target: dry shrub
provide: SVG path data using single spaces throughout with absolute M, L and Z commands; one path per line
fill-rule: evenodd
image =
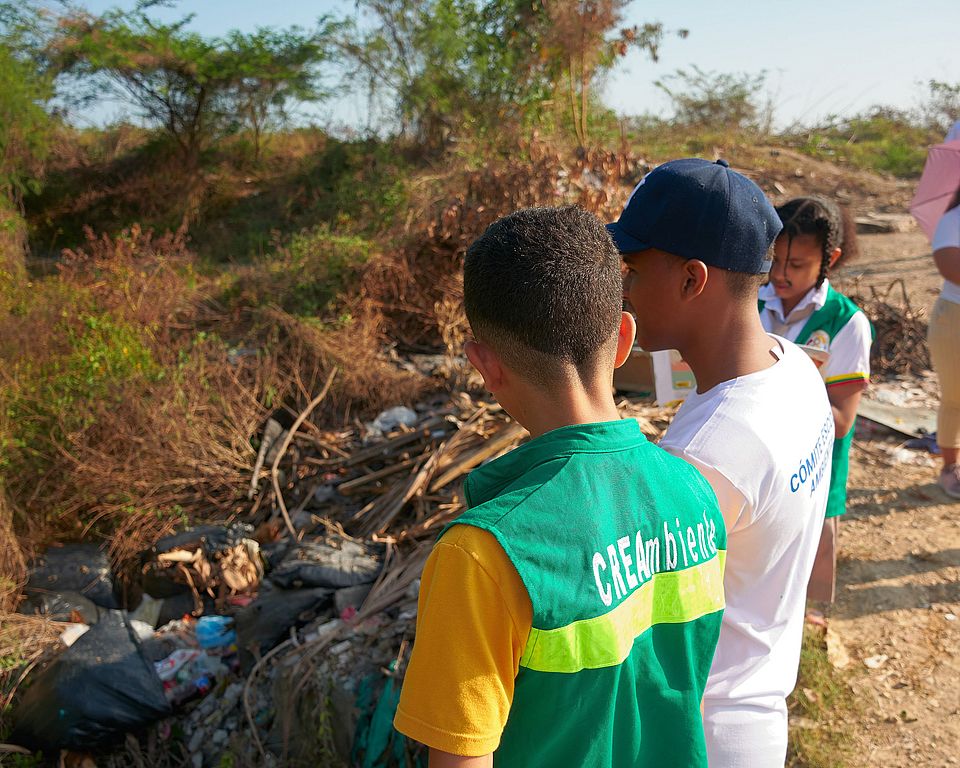
M 896 279 L 883 290 L 870 285 L 868 293 L 858 281 L 848 294 L 863 310 L 872 323 L 875 331 L 875 338 L 871 353 L 871 370 L 873 374 L 883 376 L 916 374 L 930 369 L 931 365 L 927 337 L 928 324 L 924 308 L 915 309 L 912 305 L 903 279 Z
M 115 531 L 110 552 L 116 560 L 124 560 L 188 519 L 217 518 L 237 512 L 255 455 L 250 441 L 267 412 L 262 403 L 277 374 L 271 358 L 236 358 L 231 362 L 224 344 L 212 340 L 199 344 L 175 367 L 167 365 L 168 376 L 148 386 L 133 382 L 112 401 L 91 404 L 89 426 L 67 434 L 62 454 L 66 470 L 65 496 L 55 504 L 65 517 L 85 519 L 85 533 L 98 522 Z
M 66 253 L 60 273 L 29 290 L 31 300 L 0 314 L 0 360 L 0 401 L 13 416 L 4 438 L 17 449 L 7 454 L 8 489 L 24 513 L 17 518 L 18 532 L 34 541 L 82 537 L 93 531 L 114 534 L 113 554 L 122 559 L 189 518 L 234 514 L 255 454 L 250 442 L 266 412 L 264 404 L 278 377 L 272 356 L 253 358 L 231 355 L 228 343 L 198 329 L 198 323 L 216 321 L 202 312 L 203 291 L 197 288 L 183 231 L 157 237 L 134 226 L 114 238 L 88 235 L 84 249 Z
M 412 403 L 424 393 L 430 383 L 421 375 L 401 369 L 384 355 L 382 317 L 361 302 L 353 304 L 350 321 L 338 328 L 326 328 L 288 314 L 276 308 L 263 308 L 258 312 L 259 322 L 273 337 L 276 361 L 283 378 L 281 397 L 294 404 L 294 408 L 303 407 L 320 389 L 331 368 L 338 367 L 339 373 L 322 407 L 332 421 L 346 421 L 350 413 L 367 414 L 400 403 Z
M 9 708 L 20 685 L 34 668 L 51 655 L 53 651 L 62 647 L 58 639 L 65 627 L 62 623 L 54 622 L 44 617 L 0 612 L 0 658 L 3 662 L 0 666 L 0 729 L 6 733 L 8 723 L 4 722 L 9 712 Z
M 158 341 L 170 342 L 170 332 L 176 329 L 178 316 L 192 309 L 188 284 L 193 281 L 192 256 L 188 249 L 185 226 L 157 237 L 150 229 L 145 231 L 137 224 L 112 237 L 104 233 L 98 237 L 88 226 L 84 228 L 86 243 L 81 249 L 64 249 L 59 267 L 63 279 L 70 284 L 87 289 L 98 309 L 111 311 L 126 320 L 162 336 Z
M 391 337 L 411 347 L 438 346 L 442 343 L 441 329 L 445 325 L 436 318 L 436 306 L 443 306 L 450 278 L 461 273 L 463 256 L 469 244 L 493 221 L 519 208 L 533 206 L 580 205 L 606 221 L 616 218 L 626 197 L 624 182 L 636 182 L 647 168 L 641 160 L 622 153 L 584 151 L 571 159 L 566 159 L 543 143 L 536 141 L 518 148 L 530 159 L 517 159 L 498 165 L 491 164 L 469 174 L 454 186 L 464 189 L 460 195 L 437 204 L 423 217 L 424 223 L 406 238 L 401 248 L 369 263 L 362 278 L 361 295 L 384 313 Z

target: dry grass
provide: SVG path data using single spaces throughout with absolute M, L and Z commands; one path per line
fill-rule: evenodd
M 60 646 L 59 637 L 64 629 L 64 625 L 39 616 L 28 616 L 2 611 L 0 615 L 0 733 L 5 733 L 8 727 L 7 718 L 18 689 L 32 670 L 44 661 L 54 649 Z
M 14 533 L 12 516 L 5 493 L 0 485 L 0 614 L 15 610 L 18 601 L 18 597 L 26 578 L 26 563 L 20 543 Z
M 847 680 L 848 675 L 835 668 L 828 658 L 824 633 L 821 629 L 805 626 L 797 686 L 788 701 L 791 723 L 787 765 L 791 768 L 845 768 L 852 755 L 853 743 L 849 723 L 859 716 L 856 700 Z

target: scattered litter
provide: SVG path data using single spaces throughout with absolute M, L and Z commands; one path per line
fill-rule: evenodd
M 896 463 L 914 466 L 929 467 L 936 467 L 937 461 L 929 453 L 912 450 L 904 446 L 892 448 L 890 455 L 891 459 Z
M 940 449 L 936 439 L 936 433 L 934 433 L 909 440 L 905 443 L 905 447 L 914 450 L 921 451 L 925 451 L 936 456 L 940 454 Z
M 228 648 L 237 643 L 237 635 L 233 627 L 234 622 L 232 618 L 225 616 L 216 615 L 212 616 L 203 616 L 197 620 L 195 630 L 196 637 L 200 648 L 207 650 Z
M 885 654 L 878 654 L 864 659 L 864 665 L 871 669 L 878 669 L 888 661 L 889 656 Z
M 371 434 L 379 436 L 392 432 L 399 427 L 412 428 L 417 424 L 420 418 L 416 412 L 407 406 L 396 406 L 380 413 L 368 426 L 368 430 Z
M 69 624 L 60 636 L 61 641 L 66 647 L 70 647 L 91 628 L 86 624 Z
M 255 481 L 254 527 L 241 524 L 200 526 L 162 539 L 136 562 L 133 594 L 144 594 L 130 612 L 113 612 L 106 628 L 84 622 L 66 627 L 65 640 L 73 644 L 41 672 L 34 672 L 20 708 L 36 717 L 20 718 L 25 747 L 88 748 L 113 741 L 157 721 L 156 737 L 180 740 L 190 766 L 217 766 L 228 750 L 255 748 L 265 765 L 290 764 L 297 745 L 315 743 L 318 721 L 302 717 L 302 701 L 329 701 L 329 748 L 345 763 L 360 765 L 425 766 L 426 752 L 391 729 L 398 695 L 415 628 L 420 574 L 438 532 L 464 509 L 463 476 L 517 446 L 527 435 L 498 405 L 459 395 L 451 401 L 390 409 L 375 420 L 380 436 L 361 424 L 332 433 L 292 434 L 290 450 L 275 455 L 283 482 L 262 486 Z M 81 688 L 32 700 L 51 687 L 42 676 L 71 664 L 73 657 L 95 645 L 107 649 L 83 673 L 100 673 L 119 690 L 121 678 L 136 701 L 113 702 L 118 713 L 94 708 L 95 700 L 74 704 Z M 622 401 L 619 410 L 651 438 L 659 437 L 671 416 L 657 407 Z M 93 618 L 104 612 L 82 596 L 64 601 L 65 592 L 57 592 L 59 615 L 74 619 L 81 608 Z M 274 419 L 261 443 L 265 461 L 285 438 L 280 422 Z M 117 662 L 94 632 L 121 631 L 125 652 Z M 290 519 L 298 521 L 296 538 L 290 536 L 278 512 L 277 492 L 287 496 Z M 61 722 L 51 722 L 52 696 L 64 698 L 69 715 Z M 177 714 L 176 729 L 162 718 Z M 101 700 L 115 691 L 109 687 L 97 693 Z
M 944 616 L 945 620 L 952 622 L 957 621 L 957 617 L 955 614 L 951 613 L 945 613 Z

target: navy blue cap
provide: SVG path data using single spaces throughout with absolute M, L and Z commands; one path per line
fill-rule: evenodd
M 731 169 L 725 159 L 712 162 L 694 157 L 667 162 L 647 174 L 635 188 L 617 222 L 606 225 L 620 253 L 630 253 L 655 248 L 689 259 L 697 259 L 711 266 L 744 273 L 761 274 L 769 272 L 773 261 L 768 256 L 770 247 L 783 226 L 773 206 L 755 183 Z

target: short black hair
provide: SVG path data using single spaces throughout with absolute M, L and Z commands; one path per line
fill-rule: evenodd
M 727 284 L 728 289 L 733 298 L 739 301 L 752 302 L 757 303 L 759 290 L 768 280 L 768 274 L 764 273 L 760 274 L 741 272 L 711 267 L 709 271 L 722 273 L 723 277 Z
M 536 384 L 555 384 L 565 362 L 574 366 L 583 381 L 595 371 L 599 352 L 612 340 L 619 326 L 622 308 L 621 258 L 606 228 L 597 217 L 576 206 L 521 209 L 493 223 L 468 249 L 464 263 L 464 298 L 466 314 L 475 336 L 495 349 L 510 367 Z
M 833 266 L 835 268 L 856 258 L 858 254 L 856 227 L 848 211 L 830 199 L 817 195 L 793 198 L 775 209 L 783 223 L 782 236 L 787 237 L 788 249 L 794 237 L 801 235 L 811 235 L 815 237 L 822 250 L 821 266 L 816 285 L 818 289 L 827 278 L 830 267 L 830 256 L 835 248 L 841 248 L 841 256 Z

